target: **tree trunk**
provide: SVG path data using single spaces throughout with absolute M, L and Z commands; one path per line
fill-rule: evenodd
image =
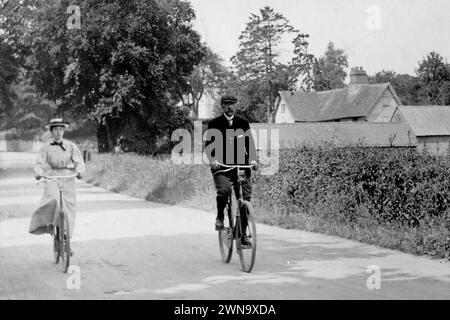
M 99 153 L 104 153 L 108 152 L 108 141 L 107 136 L 106 129 L 105 125 L 101 122 L 97 124 L 97 135 L 98 149 Z

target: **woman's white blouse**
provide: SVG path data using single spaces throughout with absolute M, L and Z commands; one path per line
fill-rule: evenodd
M 39 175 L 43 175 L 47 169 L 52 169 L 54 170 L 59 169 L 65 169 L 69 166 L 73 165 L 76 172 L 81 174 L 85 172 L 85 166 L 82 155 L 79 149 L 75 144 L 70 141 L 62 139 L 64 150 L 58 145 L 51 145 L 51 142 L 46 143 L 40 150 L 37 156 L 34 169 L 35 173 Z

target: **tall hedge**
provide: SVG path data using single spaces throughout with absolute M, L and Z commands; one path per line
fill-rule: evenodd
M 294 150 L 281 151 L 280 171 L 274 176 L 259 176 L 256 181 L 261 195 L 265 194 L 265 201 L 276 203 L 278 207 L 288 208 L 294 206 L 308 214 L 318 214 L 317 209 L 327 204 L 329 209 L 323 214 L 323 218 L 341 221 L 354 221 L 361 209 L 365 209 L 378 221 L 387 223 L 406 224 L 412 227 L 431 223 L 448 215 L 450 202 L 450 158 L 418 153 L 415 149 L 399 149 L 361 148 L 348 147 L 336 148 L 328 146 L 312 147 L 305 146 Z

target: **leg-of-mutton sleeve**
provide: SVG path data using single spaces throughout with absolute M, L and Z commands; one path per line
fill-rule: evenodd
M 83 174 L 85 171 L 86 170 L 84 161 L 81 153 L 78 147 L 73 143 L 72 144 L 72 151 L 73 149 L 72 156 L 72 160 L 75 166 L 75 169 L 77 173 Z
M 35 173 L 40 176 L 44 174 L 46 170 L 50 169 L 50 166 L 47 161 L 47 146 L 43 146 L 39 151 L 37 155 L 35 163 L 34 170 Z

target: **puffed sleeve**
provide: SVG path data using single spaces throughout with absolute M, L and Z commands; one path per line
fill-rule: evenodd
M 73 143 L 72 144 L 72 151 L 73 149 L 72 156 L 72 160 L 75 166 L 75 169 L 77 173 L 83 174 L 85 171 L 85 164 L 81 153 L 78 147 Z
M 38 175 L 43 175 L 47 169 L 50 169 L 50 167 L 48 163 L 47 162 L 47 146 L 43 146 L 39 151 L 37 155 L 34 168 L 34 172 Z

